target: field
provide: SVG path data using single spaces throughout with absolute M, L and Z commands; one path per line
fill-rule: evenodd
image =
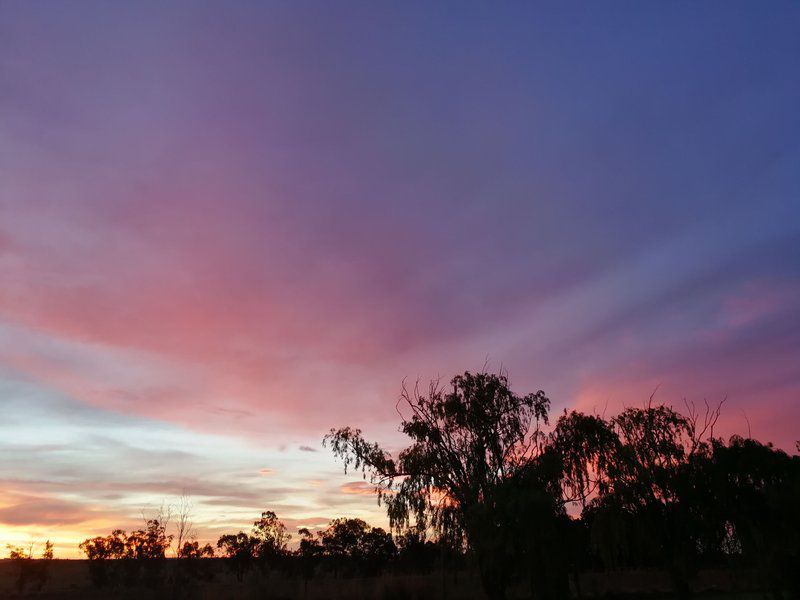
M 46 580 L 35 576 L 21 593 L 17 590 L 18 565 L 8 559 L 0 562 L 0 599 L 28 598 L 76 600 L 164 598 L 210 600 L 287 599 L 297 598 L 309 600 L 371 598 L 382 600 L 431 599 L 484 599 L 477 575 L 467 572 L 421 575 L 385 574 L 379 577 L 346 579 L 330 577 L 317 577 L 305 584 L 301 578 L 291 578 L 278 574 L 250 573 L 242 583 L 226 570 L 220 561 L 213 561 L 214 578 L 210 581 L 194 581 L 184 585 L 165 584 L 158 589 L 122 586 L 99 589 L 92 585 L 86 560 L 55 560 L 50 562 Z M 665 600 L 672 597 L 669 593 L 669 578 L 657 570 L 620 573 L 586 573 L 580 579 L 580 598 L 634 598 L 651 597 Z M 694 583 L 695 591 L 702 597 L 724 600 L 754 600 L 763 596 L 753 592 L 751 583 L 741 573 L 734 579 L 730 572 L 702 572 Z M 531 597 L 525 585 L 510 590 L 509 599 Z M 174 567 L 174 561 L 169 561 L 168 571 Z

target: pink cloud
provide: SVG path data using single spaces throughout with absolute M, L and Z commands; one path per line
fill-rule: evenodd
M 343 484 L 340 488 L 340 491 L 345 494 L 352 495 L 357 495 L 376 496 L 377 492 L 375 486 L 365 481 L 354 481 Z
M 735 328 L 749 326 L 783 311 L 797 306 L 800 302 L 800 283 L 793 281 L 780 281 L 758 280 L 749 282 L 741 287 L 736 293 L 725 300 L 721 309 L 721 318 L 724 323 Z
M 734 361 L 705 362 L 695 365 L 688 362 L 661 369 L 658 364 L 643 363 L 634 368 L 631 364 L 620 370 L 610 371 L 583 382 L 574 397 L 572 405 L 577 410 L 612 417 L 628 406 L 640 407 L 644 405 L 652 393 L 655 402 L 669 404 L 684 415 L 687 411 L 686 403 L 692 404 L 703 412 L 707 401 L 712 408 L 724 401 L 720 420 L 714 435 L 725 437 L 735 434 L 744 435 L 750 433 L 758 439 L 772 442 L 790 451 L 798 434 L 793 424 L 800 416 L 800 382 L 792 378 L 792 367 L 785 354 L 765 355 L 751 362 L 745 370 L 736 369 Z M 773 374 L 781 372 L 785 374 L 772 381 Z

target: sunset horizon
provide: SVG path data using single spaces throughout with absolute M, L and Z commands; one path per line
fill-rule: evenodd
M 652 401 L 685 414 L 720 409 L 713 436 L 752 438 L 795 456 L 800 435 L 800 13 L 797 4 L 719 3 L 526 4 L 196 3 L 0 2 L 0 526 L 0 548 L 54 545 L 55 559 L 85 559 L 80 542 L 119 529 L 136 530 L 163 510 L 191 501 L 194 538 L 212 545 L 224 534 L 248 531 L 264 511 L 275 511 L 298 548 L 301 527 L 315 534 L 342 516 L 390 531 L 390 519 L 367 475 L 349 469 L 321 442 L 334 429 L 355 427 L 395 456 L 409 445 L 396 408 L 404 390 L 464 374 L 506 374 L 514 394 L 546 393 L 551 417 L 546 432 L 571 410 L 608 419 Z

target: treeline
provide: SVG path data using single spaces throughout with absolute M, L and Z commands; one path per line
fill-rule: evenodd
M 293 550 L 289 546 L 292 537 L 273 511 L 265 511 L 249 531 L 222 535 L 214 546 L 187 539 L 179 545 L 174 544 L 176 535 L 167 534 L 167 518 L 146 520 L 146 528 L 128 533 L 122 530 L 113 530 L 109 535 L 90 538 L 79 545 L 88 559 L 91 578 L 95 585 L 102 588 L 145 586 L 151 588 L 189 589 L 195 584 L 214 579 L 221 569 L 230 572 L 240 583 L 253 574 L 263 576 L 276 573 L 309 581 L 315 577 L 349 578 L 377 576 L 388 570 L 410 573 L 429 573 L 444 564 L 452 568 L 463 567 L 466 556 L 465 548 L 447 543 L 444 539 L 434 541 L 426 539 L 424 532 L 411 531 L 395 536 L 381 528 L 371 526 L 361 519 L 345 518 L 335 519 L 325 528 L 315 533 L 304 527 L 298 530 L 299 542 Z
M 48 581 L 49 573 L 49 566 L 54 557 L 53 544 L 47 539 L 39 556 L 35 558 L 33 542 L 27 547 L 7 545 L 9 559 L 16 564 L 17 570 L 15 583 L 18 593 L 28 590 L 36 592 L 40 591 Z
M 455 565 L 464 555 L 463 548 L 446 544 L 444 540 L 430 541 L 423 533 L 411 531 L 395 536 L 381 528 L 371 526 L 361 519 L 337 518 L 325 528 L 315 533 L 304 527 L 298 530 L 299 543 L 295 549 L 288 548 L 292 537 L 274 512 L 266 510 L 254 524 L 251 531 L 222 535 L 214 546 L 189 539 L 174 549 L 174 556 L 188 575 L 202 579 L 213 578 L 214 567 L 197 563 L 198 559 L 221 558 L 230 572 L 241 582 L 250 571 L 277 572 L 311 579 L 314 575 L 326 574 L 338 577 L 371 576 L 379 575 L 388 567 L 410 572 L 431 572 L 444 558 Z M 175 536 L 167 534 L 164 522 L 156 519 L 146 521 L 146 528 L 128 533 L 122 530 L 113 530 L 109 535 L 90 538 L 79 545 L 88 559 L 93 580 L 96 585 L 144 585 L 157 586 L 165 583 L 166 565 Z
M 178 583 L 209 579 L 223 567 L 241 581 L 252 573 L 282 572 L 297 578 L 373 576 L 385 571 L 418 572 L 471 570 L 478 573 L 488 598 L 503 600 L 509 587 L 526 588 L 533 599 L 558 600 L 582 594 L 580 573 L 653 569 L 668 573 L 678 598 L 691 597 L 693 580 L 702 568 L 752 574 L 763 591 L 775 599 L 800 597 L 800 458 L 751 438 L 735 436 L 725 440 L 714 434 L 721 407 L 676 409 L 650 401 L 611 417 L 566 411 L 551 422 L 549 400 L 542 391 L 524 396 L 514 395 L 504 374 L 467 373 L 455 377 L 446 388 L 435 382 L 424 392 L 403 390 L 405 413 L 399 426 L 412 442 L 395 457 L 364 439 L 359 429 L 333 429 L 324 442 L 349 470 L 359 470 L 373 484 L 389 516 L 391 533 L 356 519 L 336 519 L 321 531 L 300 530 L 290 549 L 291 536 L 273 511 L 264 512 L 250 531 L 224 535 L 213 545 L 195 542 L 182 518 L 176 535 L 168 535 L 165 518 L 148 520 L 144 528 L 127 534 L 121 530 L 82 542 L 95 584 L 103 586 Z M 165 569 L 170 546 L 178 559 Z
M 417 529 L 460 540 L 478 567 L 488 597 L 503 600 L 510 583 L 527 581 L 532 598 L 561 599 L 581 593 L 579 573 L 589 570 L 661 569 L 669 574 L 678 598 L 692 596 L 692 580 L 702 567 L 715 567 L 755 573 L 761 589 L 775 598 L 800 596 L 800 459 L 757 440 L 735 436 L 725 441 L 714 434 L 721 406 L 698 410 L 688 403 L 684 412 L 648 401 L 642 407 L 632 407 L 611 418 L 566 411 L 551 424 L 549 398 L 541 391 L 521 397 L 512 392 L 505 374 L 468 373 L 454 377 L 447 388 L 434 381 L 424 394 L 417 389 L 402 392 L 401 429 L 412 443 L 395 457 L 364 438 L 358 429 L 332 430 L 325 440 L 347 469 L 361 470 L 377 488 L 395 530 Z

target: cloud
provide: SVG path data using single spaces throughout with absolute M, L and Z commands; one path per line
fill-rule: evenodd
M 262 510 L 278 510 L 281 519 L 333 519 L 339 510 L 378 522 L 383 518 L 377 506 L 368 498 L 349 497 L 350 501 L 341 501 L 338 485 L 347 478 L 329 458 L 298 451 L 281 451 L 277 446 L 267 447 L 225 436 L 195 431 L 170 424 L 91 407 L 41 387 L 39 383 L 6 378 L 0 382 L 0 398 L 9 417 L 0 422 L 0 451 L 6 459 L 0 465 L 0 504 L 4 526 L 4 539 L 17 543 L 44 536 L 55 540 L 59 556 L 78 557 L 77 543 L 90 535 L 104 534 L 116 527 L 128 528 L 140 526 L 142 513 L 150 514 L 162 505 L 176 504 L 184 493 L 192 499 L 194 524 L 201 539 L 213 541 L 218 535 L 236 528 L 248 528 Z M 267 478 L 261 472 L 265 461 L 275 465 Z M 328 502 L 331 495 L 340 501 Z
M 34 524 L 41 525 L 64 524 L 71 525 L 85 522 L 91 520 L 97 516 L 80 504 L 49 497 L 22 496 L 14 499 L 15 504 L 0 508 L 0 523 L 7 525 L 29 525 Z
M 339 488 L 342 493 L 352 495 L 362 495 L 375 496 L 377 493 L 375 486 L 364 481 L 355 481 L 353 482 L 349 482 L 344 484 Z

